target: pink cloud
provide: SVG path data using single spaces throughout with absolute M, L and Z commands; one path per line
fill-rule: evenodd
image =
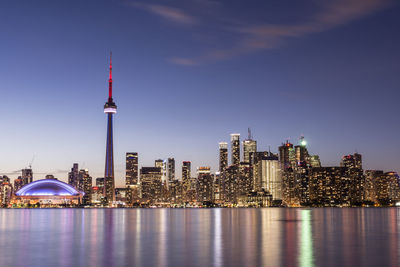
M 137 3 L 133 3 L 130 5 L 144 9 L 162 18 L 178 24 L 182 24 L 189 25 L 195 24 L 198 22 L 196 18 L 188 14 L 181 9 L 177 8 L 170 7 L 162 5 L 151 4 Z

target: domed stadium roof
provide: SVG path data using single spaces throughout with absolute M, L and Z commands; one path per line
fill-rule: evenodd
M 24 186 L 19 190 L 16 193 L 17 196 L 76 196 L 80 194 L 75 188 L 65 183 L 55 179 L 41 179 L 43 180 L 38 180 L 28 184 Z

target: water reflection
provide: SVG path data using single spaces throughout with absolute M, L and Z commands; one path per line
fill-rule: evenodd
M 299 233 L 300 237 L 299 248 L 300 252 L 298 257 L 299 265 L 302 267 L 314 267 L 313 249 L 312 230 L 312 225 L 311 223 L 312 219 L 312 215 L 311 210 L 300 210 L 301 223 L 299 225 Z
M 4 210 L 0 209 L 0 266 L 173 266 L 308 266 L 400 266 L 400 212 L 397 208 L 379 209 L 284 209 L 273 208 L 265 209 L 91 209 Z

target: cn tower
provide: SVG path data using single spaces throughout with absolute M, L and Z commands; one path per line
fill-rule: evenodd
M 110 52 L 109 80 L 109 95 L 108 100 L 104 106 L 104 111 L 107 115 L 108 120 L 107 127 L 106 155 L 105 162 L 104 187 L 103 195 L 107 203 L 110 204 L 115 200 L 115 189 L 114 168 L 113 145 L 113 114 L 115 114 L 117 110 L 117 107 L 113 100 L 112 95 L 112 55 Z

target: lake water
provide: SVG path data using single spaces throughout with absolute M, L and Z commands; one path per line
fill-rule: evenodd
M 0 209 L 0 266 L 130 266 L 400 266 L 400 208 L 354 208 L 294 209 L 267 208 L 263 209 Z

